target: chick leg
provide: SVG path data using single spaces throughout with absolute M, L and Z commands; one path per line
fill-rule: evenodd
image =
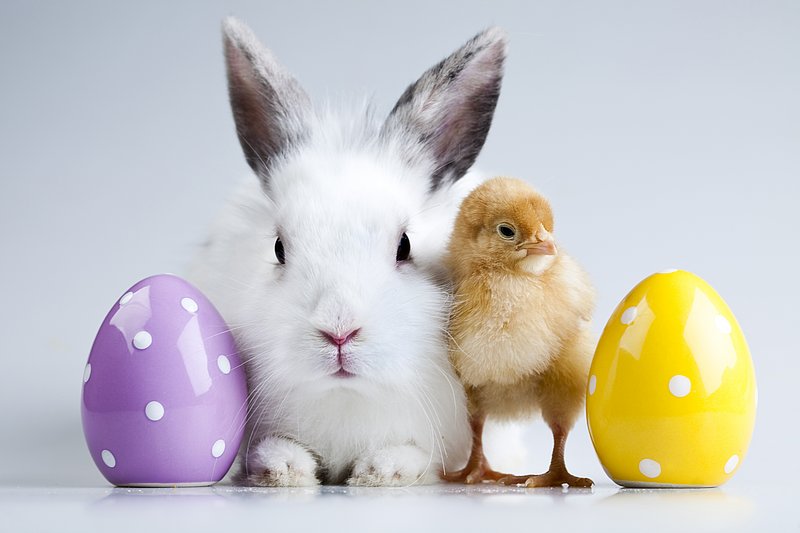
M 468 462 L 464 468 L 454 472 L 446 473 L 442 476 L 445 481 L 469 484 L 473 484 L 480 483 L 486 480 L 491 481 L 496 481 L 502 478 L 508 477 L 509 475 L 492 470 L 484 454 L 482 441 L 483 431 L 486 415 L 478 413 L 471 416 L 470 421 L 473 434 L 473 439 L 471 453 Z
M 498 480 L 498 483 L 505 485 L 523 485 L 530 488 L 539 487 L 559 487 L 566 484 L 571 487 L 588 488 L 593 485 L 592 479 L 577 477 L 569 473 L 565 465 L 564 454 L 567 432 L 558 426 L 552 427 L 554 443 L 549 470 L 543 474 L 518 476 L 507 476 Z
M 581 331 L 566 345 L 547 371 L 543 373 L 535 385 L 536 399 L 541 408 L 543 418 L 553 433 L 553 448 L 549 470 L 543 474 L 526 476 L 509 476 L 498 481 L 502 484 L 523 484 L 527 487 L 557 487 L 566 484 L 572 487 L 591 487 L 594 483 L 589 479 L 574 476 L 567 471 L 564 458 L 565 445 L 568 434 L 584 404 L 586 382 L 589 366 L 593 341 L 588 331 Z

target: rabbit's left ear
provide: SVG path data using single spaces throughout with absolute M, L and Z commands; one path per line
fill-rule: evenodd
M 506 48 L 506 34 L 501 28 L 491 27 L 477 35 L 448 57 L 427 71 L 403 93 L 384 124 L 384 134 L 411 135 L 411 140 L 429 151 L 437 165 L 432 178 L 432 190 L 444 182 L 459 179 L 469 170 L 482 148 L 490 128 L 501 86 Z

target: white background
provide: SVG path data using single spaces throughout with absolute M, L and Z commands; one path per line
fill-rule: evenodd
M 319 102 L 357 102 L 365 95 L 385 114 L 410 81 L 490 23 L 503 26 L 510 33 L 510 55 L 497 113 L 479 167 L 527 179 L 552 199 L 560 241 L 588 269 L 599 291 L 595 329 L 600 330 L 618 301 L 643 277 L 659 269 L 680 267 L 702 275 L 728 301 L 750 343 L 760 387 L 760 406 L 751 450 L 727 491 L 794 480 L 800 472 L 798 456 L 798 250 L 800 167 L 800 3 L 723 1 L 675 2 L 285 2 L 29 2 L 4 0 L 0 6 L 0 213 L 1 264 L 0 479 L 1 487 L 107 487 L 86 453 L 80 427 L 79 405 L 82 371 L 97 327 L 119 294 L 138 279 L 157 272 L 183 272 L 227 193 L 248 171 L 236 138 L 227 99 L 220 39 L 220 19 L 232 13 L 246 21 Z M 590 476 L 613 492 L 598 463 L 582 420 L 569 443 L 568 462 L 576 473 Z M 550 445 L 546 431 L 533 429 L 527 448 L 532 466 L 544 468 Z

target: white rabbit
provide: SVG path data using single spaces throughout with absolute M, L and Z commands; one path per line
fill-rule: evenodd
M 471 444 L 463 390 L 447 359 L 445 332 L 449 307 L 448 294 L 436 272 L 461 197 L 475 184 L 461 180 L 479 153 L 489 129 L 500 88 L 506 44 L 502 30 L 486 29 L 407 88 L 385 122 L 374 122 L 367 112 L 345 119 L 312 110 L 308 96 L 243 23 L 231 18 L 224 22 L 224 41 L 231 103 L 242 150 L 258 178 L 249 181 L 232 198 L 194 264 L 190 278 L 210 296 L 229 323 L 242 352 L 250 389 L 248 424 L 242 449 L 242 481 L 256 485 L 295 486 L 345 482 L 355 485 L 402 485 L 437 482 L 439 471 L 464 465 Z

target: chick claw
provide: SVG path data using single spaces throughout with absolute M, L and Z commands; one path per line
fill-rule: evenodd
M 575 488 L 591 488 L 594 484 L 592 480 L 588 478 L 582 478 L 574 476 L 565 471 L 549 471 L 543 474 L 522 476 L 508 476 L 498 479 L 497 482 L 502 485 L 522 485 L 527 488 L 560 487 L 564 485 Z
M 494 482 L 510 476 L 507 474 L 495 471 L 486 462 L 483 461 L 474 463 L 470 463 L 463 469 L 453 472 L 443 474 L 442 476 L 445 481 L 458 483 L 471 484 L 476 484 L 488 481 Z

